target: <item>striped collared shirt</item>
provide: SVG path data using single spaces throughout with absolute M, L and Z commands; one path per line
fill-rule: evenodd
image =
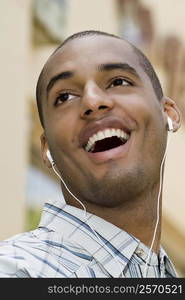
M 89 213 L 85 214 L 83 210 L 58 202 L 45 203 L 40 223 L 37 229 L 32 231 L 19 234 L 4 241 L 0 242 L 0 277 L 22 278 L 24 277 L 43 278 L 47 277 L 52 278 L 56 277 L 61 278 L 98 278 L 115 277 L 140 278 L 144 276 L 146 269 L 146 263 L 150 249 L 133 236 L 101 218 Z M 147 272 L 147 277 L 159 278 L 160 277 L 178 277 L 171 262 L 161 246 L 158 256 L 152 252 Z

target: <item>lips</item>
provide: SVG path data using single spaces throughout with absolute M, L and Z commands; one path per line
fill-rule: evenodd
M 120 119 L 116 117 L 108 117 L 100 120 L 97 120 L 90 123 L 81 131 L 79 139 L 80 143 L 80 146 L 86 151 L 95 152 L 103 152 L 113 148 L 119 147 L 121 145 L 126 143 L 129 138 L 131 134 L 131 127 L 127 125 L 125 120 Z M 102 141 L 100 141 L 96 142 L 96 148 L 92 143 L 92 139 L 99 133 L 109 131 L 111 130 L 116 133 L 116 132 L 120 132 L 124 133 L 124 137 L 128 137 L 122 140 L 120 135 L 120 141 L 119 139 L 119 135 L 118 137 L 114 137 L 103 139 L 102 137 Z

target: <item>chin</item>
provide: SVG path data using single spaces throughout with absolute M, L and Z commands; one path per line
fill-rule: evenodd
M 146 181 L 146 177 L 141 170 L 136 172 L 121 169 L 115 173 L 111 174 L 106 174 L 103 178 L 96 180 L 91 180 L 91 184 L 89 186 L 85 199 L 88 199 L 88 202 L 98 205 L 106 207 L 115 207 L 127 202 L 127 201 L 131 201 L 135 199 L 139 194 L 143 192 L 146 187 L 148 188 L 148 182 Z M 90 194 L 89 191 L 93 191 Z

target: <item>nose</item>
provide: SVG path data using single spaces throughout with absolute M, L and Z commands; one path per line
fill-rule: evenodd
M 104 90 L 100 88 L 97 84 L 93 82 L 90 82 L 85 86 L 83 95 L 81 101 L 81 110 L 80 114 L 83 119 L 89 118 L 93 118 L 97 116 L 105 113 L 113 108 L 113 100 L 108 96 Z

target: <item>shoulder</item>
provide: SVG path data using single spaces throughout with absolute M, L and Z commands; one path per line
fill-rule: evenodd
M 30 277 L 31 273 L 33 273 L 29 257 L 29 251 L 30 253 L 34 250 L 34 245 L 38 244 L 38 242 L 36 238 L 33 233 L 34 232 L 26 232 L 14 236 L 5 240 L 0 242 L 0 277 Z
M 12 237 L 4 241 L 0 242 L 0 277 L 33 277 L 37 278 L 42 277 L 59 277 L 63 278 L 68 277 L 76 277 L 75 273 L 83 263 L 87 263 L 91 260 L 81 249 L 77 249 L 77 245 L 75 245 L 68 240 L 67 241 L 55 232 L 44 229 L 35 229 L 34 231 L 22 233 Z

